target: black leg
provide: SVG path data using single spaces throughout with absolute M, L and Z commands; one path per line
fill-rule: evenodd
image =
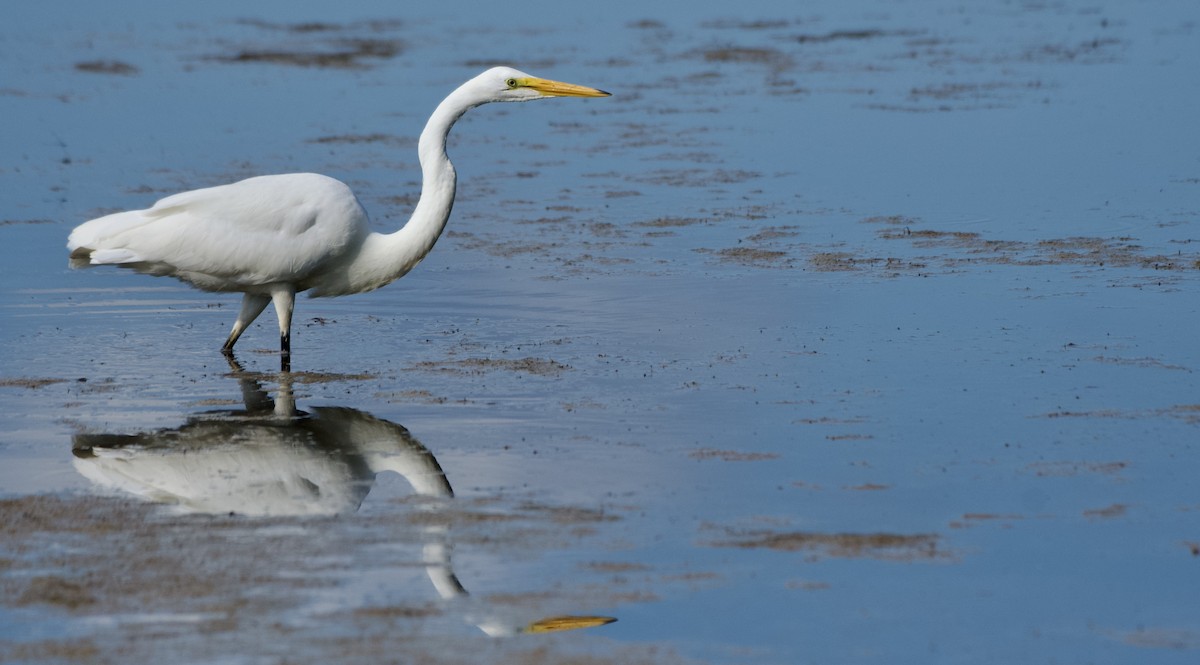
M 271 298 L 274 303 L 279 323 L 281 358 L 281 372 L 291 372 L 290 330 L 293 311 L 295 290 L 293 286 L 285 284 L 273 290 Z
M 283 333 L 280 338 L 281 348 L 281 372 L 290 372 L 291 370 L 290 333 Z

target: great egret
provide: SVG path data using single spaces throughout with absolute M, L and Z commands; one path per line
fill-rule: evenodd
M 456 172 L 446 153 L 446 139 L 454 123 L 469 109 L 490 102 L 518 102 L 555 97 L 602 97 L 610 94 L 601 90 L 534 77 L 511 68 L 497 66 L 462 84 L 439 104 L 420 135 L 418 149 L 423 178 L 421 197 L 406 225 L 389 235 L 369 231 L 367 213 L 347 185 L 330 177 L 310 173 L 261 176 L 226 185 L 180 193 L 160 200 L 148 209 L 115 213 L 89 221 L 75 228 L 68 239 L 71 267 L 112 264 L 157 276 L 172 276 L 207 291 L 244 293 L 241 309 L 222 350 L 230 354 L 241 334 L 272 301 L 278 316 L 282 370 L 290 370 L 290 328 L 296 292 L 308 291 L 317 298 L 371 291 L 404 276 L 427 255 L 446 226 L 455 196 Z

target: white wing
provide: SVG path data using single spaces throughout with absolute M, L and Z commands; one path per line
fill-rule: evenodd
M 367 215 L 347 185 L 332 178 L 316 174 L 289 174 L 257 177 L 222 186 L 186 192 L 164 198 L 148 209 L 118 213 L 95 219 L 74 229 L 67 244 L 76 260 L 86 256 L 91 264 L 122 264 L 150 274 L 174 276 L 209 290 L 238 290 L 285 281 L 304 288 L 304 282 L 360 244 L 367 233 Z

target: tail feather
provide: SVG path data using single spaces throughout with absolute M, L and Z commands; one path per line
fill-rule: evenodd
M 114 264 L 133 263 L 142 262 L 144 259 L 131 250 L 124 248 L 115 248 L 111 249 L 100 249 L 94 250 L 90 253 L 89 262 L 91 265 Z
M 142 261 L 141 257 L 133 251 L 120 245 L 119 237 L 126 232 L 154 220 L 140 211 L 128 211 L 109 215 L 88 221 L 75 228 L 69 236 L 67 245 L 71 267 L 84 267 L 91 265 L 128 263 Z

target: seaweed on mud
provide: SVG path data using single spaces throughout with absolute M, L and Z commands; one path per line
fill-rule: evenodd
M 273 22 L 260 19 L 239 19 L 239 24 L 265 30 L 292 33 L 296 34 L 338 32 L 352 30 L 379 32 L 398 29 L 403 26 L 403 21 L 396 19 L 373 19 L 342 24 L 314 21 L 287 23 Z
M 809 256 L 809 264 L 816 270 L 830 272 L 859 270 L 865 261 L 847 252 L 818 252 Z M 868 264 L 874 260 L 868 260 Z
M 800 34 L 795 37 L 795 41 L 802 44 L 815 44 L 839 41 L 855 41 L 872 39 L 889 36 L 902 36 L 918 34 L 910 31 L 886 31 L 879 29 L 844 29 L 816 34 Z
M 75 69 L 80 72 L 91 73 L 130 76 L 135 75 L 141 72 L 139 68 L 131 64 L 116 60 L 93 60 L 75 63 Z
M 387 60 L 403 53 L 403 43 L 399 40 L 377 40 L 377 38 L 348 38 L 348 40 L 337 40 L 331 48 L 304 49 L 246 48 L 229 55 L 214 55 L 209 59 L 221 62 L 264 62 L 271 65 L 285 65 L 297 67 L 322 67 L 350 69 L 368 67 L 367 60 Z
M 675 228 L 691 226 L 699 224 L 705 224 L 711 220 L 697 217 L 682 217 L 664 216 L 650 220 L 634 222 L 633 226 L 638 227 L 661 228 Z
M 67 381 L 66 379 L 57 378 L 25 377 L 13 377 L 11 378 L 0 378 L 0 387 L 15 387 L 33 389 L 41 388 L 50 385 Z
M 481 358 L 470 358 L 461 360 L 427 361 L 416 363 L 413 368 L 429 371 L 446 372 L 461 374 L 481 374 L 488 371 L 509 371 L 541 376 L 557 376 L 571 368 L 567 365 L 548 359 L 528 357 L 519 359 Z
M 719 460 L 727 462 L 762 461 L 779 458 L 779 455 L 775 453 L 763 453 L 713 449 L 709 448 L 704 448 L 693 451 L 688 454 L 690 458 L 698 460 Z
M 382 61 L 397 57 L 405 51 L 405 43 L 399 38 L 368 36 L 349 37 L 340 37 L 296 47 L 256 47 L 240 48 L 229 54 L 208 56 L 210 60 L 226 63 L 250 63 L 271 64 L 310 68 L 357 69 L 367 68 Z
M 714 252 L 721 260 L 746 265 L 762 266 L 767 265 L 779 265 L 787 262 L 788 253 L 783 251 L 741 246 L 722 249 Z
M 809 552 L 826 557 L 855 559 L 866 558 L 901 561 L 934 560 L 949 556 L 938 547 L 939 537 L 935 534 L 853 533 L 829 533 L 798 531 L 775 531 L 755 530 L 744 532 L 731 532 L 729 539 L 716 542 L 715 546 L 748 549 L 766 549 L 790 552 Z
M 1035 240 L 1015 240 L 993 239 L 973 231 L 925 229 L 912 228 L 919 223 L 919 219 L 897 215 L 888 217 L 869 217 L 862 222 L 885 224 L 876 233 L 876 237 L 889 241 L 906 241 L 914 248 L 924 250 L 939 250 L 940 254 L 915 257 L 903 260 L 896 257 L 838 251 L 820 251 L 811 255 L 808 260 L 817 270 L 855 270 L 875 266 L 891 270 L 910 268 L 924 269 L 931 264 L 950 269 L 958 269 L 971 265 L 1009 265 L 1026 266 L 1071 265 L 1095 267 L 1137 268 L 1159 271 L 1184 271 L 1200 269 L 1200 253 L 1178 251 L 1172 254 L 1147 251 L 1134 237 L 1089 237 L 1081 236 Z
M 703 50 L 703 59 L 708 62 L 754 63 L 759 64 L 778 65 L 786 62 L 790 59 L 779 50 L 771 48 L 755 47 L 719 47 Z
M 416 145 L 414 140 L 390 134 L 378 133 L 369 134 L 351 134 L 329 135 L 307 140 L 308 143 L 321 144 L 351 145 L 366 144 L 380 144 L 406 147 Z

